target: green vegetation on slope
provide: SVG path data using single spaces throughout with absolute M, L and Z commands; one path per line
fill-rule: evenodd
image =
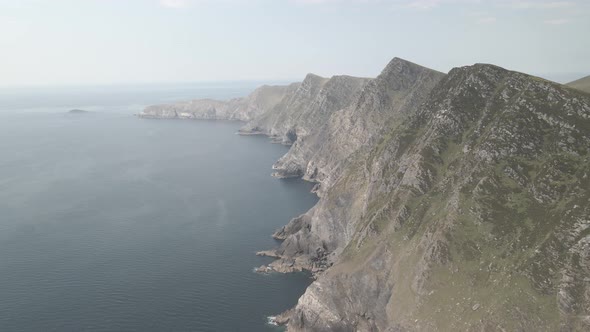
M 585 92 L 590 93 L 590 75 L 585 77 L 584 77 L 566 84 L 568 86 Z
M 350 208 L 347 222 L 355 222 L 355 230 L 338 263 L 321 278 L 322 293 L 312 293 L 308 306 L 339 319 L 323 323 L 322 316 L 311 315 L 302 304 L 297 309 L 315 327 L 345 325 L 360 329 L 364 326 L 376 326 L 375 330 L 422 330 L 433 331 L 494 330 L 553 331 L 562 329 L 577 331 L 590 327 L 590 285 L 587 278 L 590 265 L 590 221 L 590 98 L 585 94 L 545 80 L 487 65 L 476 65 L 454 70 L 434 89 L 428 102 L 416 113 L 395 124 L 373 146 L 366 158 L 351 161 L 347 170 L 323 199 L 334 202 L 327 207 L 340 210 Z M 369 296 L 379 288 L 380 297 Z

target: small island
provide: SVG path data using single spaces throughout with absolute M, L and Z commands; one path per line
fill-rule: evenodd
M 67 112 L 70 114 L 82 114 L 89 113 L 89 111 L 78 109 L 73 109 Z

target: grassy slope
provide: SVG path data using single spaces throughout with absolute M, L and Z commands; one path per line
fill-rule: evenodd
M 389 315 L 402 321 L 421 321 L 424 329 L 453 330 L 500 327 L 508 330 L 525 329 L 558 330 L 561 320 L 555 297 L 560 270 L 570 259 L 567 244 L 559 244 L 558 234 L 573 223 L 575 206 L 586 206 L 589 198 L 589 180 L 590 168 L 585 146 L 573 146 L 575 153 L 562 152 L 555 143 L 559 128 L 538 122 L 537 116 L 522 109 L 506 110 L 515 106 L 512 100 L 506 105 L 496 106 L 488 103 L 489 123 L 475 133 L 476 122 L 468 121 L 459 136 L 447 140 L 444 136 L 435 142 L 441 152 L 433 155 L 430 147 L 419 147 L 419 141 L 429 124 L 416 127 L 400 126 L 373 152 L 378 155 L 381 149 L 397 140 L 402 142 L 401 147 L 422 155 L 425 167 L 435 175 L 434 183 L 427 192 L 404 195 L 400 192 L 375 196 L 367 211 L 365 224 L 372 223 L 378 237 L 352 242 L 345 254 L 352 261 L 363 262 L 375 248 L 385 244 L 396 255 L 394 259 L 398 272 L 394 271 L 396 301 L 389 309 Z M 519 153 L 501 158 L 494 163 L 480 164 L 473 153 L 465 152 L 461 147 L 468 142 L 474 151 L 493 141 L 496 149 L 528 143 L 524 137 L 493 137 L 491 133 L 513 132 L 519 123 L 523 134 L 527 134 L 526 126 L 537 126 L 531 133 L 541 144 L 535 154 Z M 425 237 L 441 241 L 433 251 L 436 258 L 429 268 L 422 294 L 416 294 L 414 274 L 426 251 L 422 244 Z M 587 134 L 590 130 L 588 120 L 565 117 L 559 105 L 547 107 L 534 105 L 543 113 L 566 122 L 572 121 Z M 410 217 L 394 231 L 387 225 L 392 219 L 390 214 L 377 212 L 400 209 L 401 204 L 410 211 Z M 549 98 L 544 90 L 540 89 L 513 97 L 533 103 Z M 461 193 L 457 210 L 451 210 L 453 193 Z M 396 166 L 382 175 L 395 181 Z M 494 96 L 500 97 L 504 86 L 498 86 Z M 540 203 L 537 197 L 547 197 L 546 201 Z M 462 181 L 465 176 L 472 177 L 471 181 Z M 511 170 L 518 170 L 520 178 Z M 580 94 L 569 90 L 572 95 Z
M 590 93 L 590 76 L 587 76 L 582 78 L 566 84 L 568 86 L 585 92 Z

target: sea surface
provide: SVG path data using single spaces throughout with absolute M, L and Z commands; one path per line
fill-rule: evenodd
M 217 121 L 148 120 L 134 117 L 145 105 L 199 97 L 228 98 L 248 94 L 258 83 L 237 83 L 151 86 L 26 88 L 0 90 L 0 331 L 272 331 L 278 329 L 267 324 L 267 317 L 292 307 L 310 282 L 308 274 L 255 274 L 253 268 L 268 263 L 269 259 L 255 256 L 256 251 L 278 246 L 270 236 L 272 232 L 315 204 L 317 198 L 310 193 L 311 185 L 300 180 L 279 180 L 271 177 L 271 164 L 287 151 L 286 147 L 269 143 L 265 137 L 244 137 L 235 135 L 240 123 Z M 73 107 L 91 111 L 85 114 L 68 114 Z

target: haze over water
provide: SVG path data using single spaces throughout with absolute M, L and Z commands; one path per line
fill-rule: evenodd
M 247 94 L 256 84 L 229 84 L 211 89 L 206 86 L 115 88 L 43 90 L 45 89 L 0 91 L 0 295 L 0 331 L 261 331 L 274 329 L 266 324 L 266 316 L 278 313 L 294 305 L 310 281 L 307 275 L 260 275 L 252 272 L 253 268 L 270 261 L 253 254 L 278 245 L 269 234 L 313 205 L 317 198 L 309 192 L 311 185 L 298 180 L 278 180 L 270 177 L 272 163 L 287 151 L 286 147 L 272 144 L 262 137 L 242 137 L 234 134 L 241 124 L 233 122 L 140 120 L 132 115 L 146 104 L 199 97 L 225 98 Z M 72 107 L 92 110 L 87 114 L 66 114 Z

